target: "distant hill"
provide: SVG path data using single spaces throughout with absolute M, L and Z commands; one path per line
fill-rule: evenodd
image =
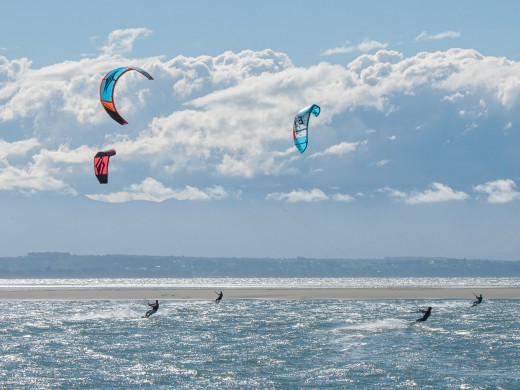
M 280 259 L 266 258 L 205 258 L 172 256 L 106 255 L 99 256 L 89 255 L 76 255 L 58 252 L 45 252 L 41 253 L 30 253 L 25 256 L 15 257 L 0 257 L 0 278 L 60 278 L 113 277 L 136 278 L 156 277 L 175 278 L 204 277 L 379 277 L 520 277 L 520 261 L 488 260 L 444 258 L 413 258 L 355 259 L 321 259 L 299 258 Z

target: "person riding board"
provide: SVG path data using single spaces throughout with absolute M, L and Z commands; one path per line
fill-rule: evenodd
M 215 303 L 219 303 L 222 299 L 223 297 L 223 293 L 221 290 L 220 293 L 217 294 L 218 296 L 215 301 Z
M 472 307 L 473 306 L 475 306 L 481 303 L 483 299 L 483 297 L 481 293 L 478 297 L 477 295 L 473 293 L 475 295 L 476 299 L 473 303 Z
M 153 314 L 156 313 L 159 308 L 159 303 L 157 299 L 155 302 L 156 303 L 148 303 L 148 307 L 149 305 L 151 308 L 151 309 L 147 311 L 143 317 L 143 318 L 147 318 Z
M 430 307 L 429 306 L 427 310 L 420 310 L 419 312 L 423 313 L 423 317 L 420 318 L 415 321 L 417 322 L 423 322 L 427 320 L 431 314 L 431 312 L 432 308 Z

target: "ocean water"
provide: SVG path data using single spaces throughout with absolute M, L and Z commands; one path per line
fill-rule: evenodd
M 0 289 L 37 289 L 48 288 L 52 289 L 97 288 L 112 288 L 116 289 L 135 288 L 214 288 L 222 289 L 231 288 L 400 288 L 421 288 L 466 287 L 470 288 L 489 287 L 520 287 L 520 277 L 471 278 L 455 277 L 436 278 L 418 277 L 394 278 L 396 277 L 376 278 L 358 277 L 360 278 L 94 278 L 72 279 L 0 279 Z
M 111 389 L 147 388 L 202 389 L 212 388 L 239 389 L 299 389 L 303 388 L 364 389 L 520 389 L 520 323 L 518 318 L 520 300 L 485 300 L 478 307 L 471 307 L 471 300 L 311 300 L 224 300 L 218 305 L 211 301 L 162 301 L 159 311 L 147 320 L 140 317 L 147 309 L 146 301 L 2 301 L 0 305 L 3 315 L 0 319 L 0 388 L 82 388 Z M 417 309 L 433 306 L 432 314 L 428 322 L 416 324 Z

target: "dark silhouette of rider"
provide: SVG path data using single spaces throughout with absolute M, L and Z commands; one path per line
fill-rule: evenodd
M 481 303 L 483 299 L 483 297 L 481 293 L 478 297 L 475 293 L 476 300 L 474 301 L 472 306 L 475 306 Z
M 217 294 L 218 296 L 215 301 L 215 303 L 219 303 L 222 299 L 223 297 L 223 293 L 221 290 L 219 294 Z
M 156 303 L 148 303 L 148 307 L 149 306 L 152 308 L 146 312 L 144 317 L 146 317 L 146 318 L 155 313 L 156 313 L 159 308 L 159 303 L 157 299 L 155 302 Z
M 417 322 L 423 322 L 427 320 L 431 314 L 431 312 L 432 308 L 430 307 L 429 306 L 427 310 L 420 310 L 421 313 L 423 313 L 423 317 L 420 318 L 415 321 Z

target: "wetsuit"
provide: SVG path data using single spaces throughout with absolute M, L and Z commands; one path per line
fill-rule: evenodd
M 147 304 L 153 309 L 148 310 L 145 315 L 145 317 L 148 317 L 153 314 L 156 313 L 159 307 L 159 304 L 157 300 L 156 303 L 151 304 Z
M 217 303 L 221 302 L 219 301 L 222 300 L 223 295 L 222 290 L 218 295 L 217 299 L 214 301 Z
M 423 322 L 427 320 L 431 314 L 431 307 L 429 307 L 426 311 L 422 311 L 420 312 L 424 313 L 423 317 L 416 320 L 416 322 Z
M 476 296 L 477 300 L 475 302 L 474 300 L 473 306 L 475 306 L 481 303 L 483 299 L 482 294 L 479 295 L 481 296 Z

